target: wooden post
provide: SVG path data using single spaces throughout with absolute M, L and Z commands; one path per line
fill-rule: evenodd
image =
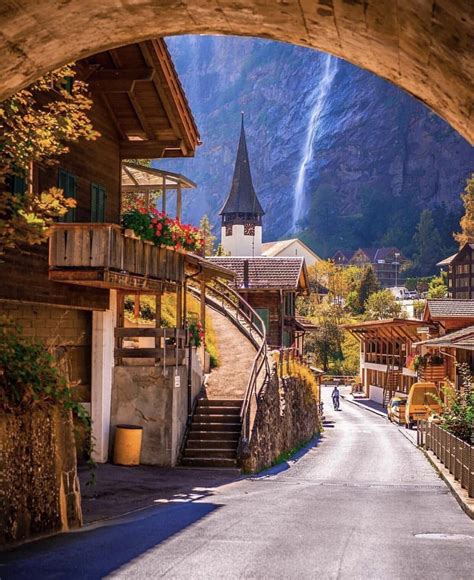
M 187 282 L 186 277 L 183 282 L 183 310 L 182 315 L 183 319 L 183 323 L 186 323 L 187 319 Z
M 180 222 L 182 218 L 182 192 L 181 183 L 182 182 L 178 181 L 177 187 L 177 191 L 176 212 L 176 217 Z
M 145 195 L 144 204 L 146 209 L 149 210 L 150 206 L 150 193 L 148 189 L 145 193 Z
M 134 307 L 134 317 L 136 321 L 140 316 L 140 294 L 136 294 L 135 296 Z
M 162 177 L 162 212 L 165 213 L 166 213 L 166 180 L 164 174 Z
M 162 294 L 155 294 L 155 328 L 161 328 L 162 301 Z M 155 335 L 155 349 L 161 348 L 161 337 Z M 159 358 L 158 355 L 155 359 L 155 364 L 159 364 Z
M 182 325 L 182 284 L 178 284 L 177 286 L 176 293 L 176 327 L 181 329 Z
M 201 279 L 200 286 L 200 320 L 204 334 L 206 330 L 206 322 L 205 318 L 206 312 L 206 282 Z M 205 369 L 205 343 L 203 340 L 202 347 L 202 361 L 203 369 Z

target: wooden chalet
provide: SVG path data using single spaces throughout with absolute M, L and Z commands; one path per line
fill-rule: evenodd
M 343 326 L 360 341 L 360 370 L 362 384 L 367 397 L 381 404 L 386 404 L 393 394 L 407 394 L 411 385 L 417 380 L 417 375 L 410 363 L 416 353 L 414 345 L 423 338 L 427 337 L 432 325 L 419 320 L 405 319 L 389 319 L 362 322 Z
M 447 270 L 448 276 L 448 294 L 449 298 L 458 299 L 474 299 L 474 243 L 466 243 L 459 252 L 441 261 L 437 265 Z
M 226 269 L 235 275 L 234 287 L 238 292 L 254 309 L 261 317 L 266 327 L 268 345 L 276 348 L 297 346 L 296 341 L 298 337 L 298 345 L 302 347 L 302 334 L 308 330 L 296 316 L 296 299 L 298 295 L 307 295 L 309 291 L 309 283 L 304 258 L 300 257 L 284 257 L 280 258 L 264 257 L 256 257 L 252 258 L 228 256 L 207 258 L 210 264 Z
M 121 385 L 133 384 L 136 375 L 118 373 L 117 368 L 151 361 L 164 378 L 169 364 L 188 363 L 183 350 L 189 343 L 186 328 L 187 283 L 190 277 L 201 286 L 203 320 L 206 283 L 217 277 L 232 280 L 234 275 L 198 256 L 170 248 L 160 248 L 129 235 L 120 225 L 122 192 L 133 192 L 146 198 L 150 191 L 160 190 L 165 211 L 168 190 L 176 191 L 176 215 L 180 217 L 182 189 L 193 188 L 195 184 L 181 175 L 138 166 L 124 160 L 133 159 L 193 156 L 199 141 L 199 134 L 166 46 L 163 40 L 155 39 L 110 50 L 85 58 L 77 63 L 78 77 L 88 83 L 93 106 L 89 115 L 93 126 L 101 135 L 96 141 L 71 144 L 69 153 L 60 157 L 54 166 L 34 165 L 30 186 L 35 192 L 58 187 L 77 201 L 77 206 L 51 228 L 49 243 L 8 253 L 0 265 L 0 312 L 20 323 L 26 335 L 44 339 L 55 352 L 66 360 L 70 383 L 74 386 L 76 398 L 91 411 L 96 461 L 106 461 L 109 453 L 109 436 L 114 395 L 113 382 L 119 380 Z M 124 328 L 124 300 L 127 295 L 153 294 L 157 306 L 155 328 Z M 161 298 L 166 291 L 176 296 L 176 324 L 174 329 L 161 329 Z M 186 418 L 192 399 L 183 395 L 178 403 L 168 403 Z M 186 422 L 180 415 L 179 428 L 167 426 L 177 438 Z M 171 465 L 178 455 L 174 444 L 173 453 L 160 461 Z M 199 378 L 194 372 L 193 398 L 201 386 Z M 160 433 L 162 447 L 169 449 L 168 435 Z M 170 397 L 174 391 L 164 382 L 161 386 Z M 188 381 L 185 374 L 182 380 L 183 390 Z

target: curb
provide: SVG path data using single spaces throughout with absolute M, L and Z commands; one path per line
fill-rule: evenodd
M 422 452 L 434 469 L 445 483 L 460 506 L 463 511 L 472 519 L 474 520 L 474 499 L 468 498 L 467 493 L 448 471 L 435 457 L 433 453 L 418 446 L 418 449 Z
M 384 413 L 375 409 L 368 407 L 360 403 L 353 399 L 344 396 L 341 397 L 346 401 L 351 403 L 358 407 L 384 418 L 387 418 L 387 415 Z

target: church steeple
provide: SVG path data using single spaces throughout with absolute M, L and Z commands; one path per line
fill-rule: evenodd
M 220 212 L 222 219 L 222 247 L 232 255 L 241 256 L 252 256 L 261 255 L 262 229 L 262 217 L 265 213 L 259 201 L 254 188 L 252 179 L 244 125 L 244 114 L 242 114 L 240 137 L 231 188 L 228 196 Z
M 238 213 L 253 214 L 261 216 L 265 213 L 256 195 L 252 180 L 244 124 L 244 114 L 242 114 L 240 138 L 233 177 L 231 189 L 226 201 L 220 212 L 221 216 Z

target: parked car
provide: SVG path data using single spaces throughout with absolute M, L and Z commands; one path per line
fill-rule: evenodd
M 387 414 L 389 421 L 404 425 L 406 420 L 405 417 L 407 398 L 408 397 L 396 396 L 391 399 L 387 408 Z
M 405 410 L 405 422 L 407 427 L 411 429 L 418 420 L 427 419 L 433 413 L 437 413 L 441 411 L 441 407 L 437 400 L 439 396 L 439 391 L 434 382 L 419 382 L 412 385 L 409 392 Z

